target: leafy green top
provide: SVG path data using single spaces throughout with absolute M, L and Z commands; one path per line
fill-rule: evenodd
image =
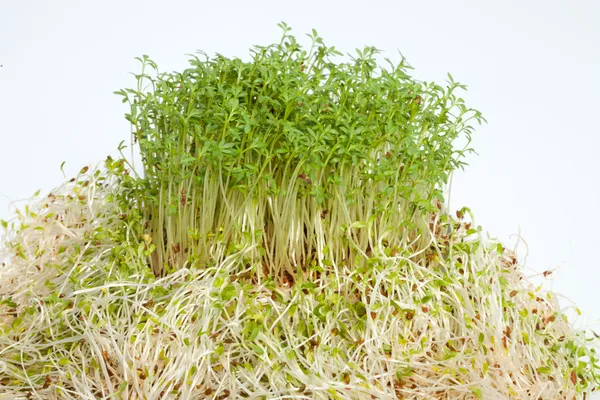
M 406 73 L 410 68 L 404 59 L 397 65 L 386 59 L 391 68 L 378 68 L 375 58 L 379 51 L 373 47 L 367 47 L 346 63 L 334 63 L 332 57 L 343 55 L 333 47 L 326 46 L 314 30 L 309 36 L 313 43 L 306 51 L 289 32 L 287 25 L 281 23 L 284 33 L 280 43 L 268 46 L 254 46 L 251 63 L 218 55 L 211 59 L 203 53 L 190 59 L 191 67 L 180 73 L 158 73 L 154 78 L 146 73 L 148 67 L 158 71 L 156 64 L 146 56 L 139 59 L 143 66 L 137 88 L 116 92 L 130 102 L 132 111 L 125 116 L 134 125 L 134 141 L 140 144 L 145 180 L 151 189 L 144 192 L 145 200 L 165 208 L 165 215 L 176 216 L 192 197 L 198 200 L 191 207 L 204 207 L 208 188 L 219 188 L 222 198 L 216 203 L 226 203 L 233 220 L 240 221 L 241 203 L 252 198 L 262 200 L 288 196 L 315 202 L 314 213 L 335 213 L 336 207 L 368 207 L 364 220 L 373 215 L 389 218 L 403 201 L 414 215 L 417 210 L 431 212 L 435 210 L 433 199 L 443 200 L 442 189 L 452 171 L 464 165 L 460 158 L 472 149 L 454 150 L 453 141 L 462 133 L 470 143 L 472 128 L 469 121 L 483 119 L 478 111 L 467 108 L 454 91 L 465 88 L 450 77 L 448 87 L 416 81 Z M 351 224 L 359 217 L 345 209 L 342 219 Z M 213 230 L 223 225 L 214 220 Z M 152 90 L 144 89 L 146 82 Z

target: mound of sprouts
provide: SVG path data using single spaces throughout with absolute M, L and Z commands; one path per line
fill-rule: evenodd
M 332 57 L 342 55 L 313 32 L 311 48 L 304 50 L 283 23 L 284 36 L 279 44 L 254 48 L 252 61 L 194 55 L 183 73 L 159 73 L 156 64 L 144 55 L 136 89 L 118 91 L 129 105 L 133 144 L 139 146 L 143 170 L 136 172 L 126 159 L 108 159 L 96 168 L 84 167 L 79 174 L 44 197 L 37 195 L 12 221 L 2 221 L 5 230 L 0 271 L 0 399 L 450 399 L 583 399 L 600 383 L 596 340 L 572 326 L 555 294 L 530 283 L 515 253 L 484 234 L 467 206 L 453 213 L 446 209 L 443 193 L 451 173 L 465 165 L 461 158 L 472 149 L 453 147 L 458 137 L 471 141 L 471 121 L 481 122 L 481 113 L 466 107 L 455 91 L 465 88 L 450 77 L 447 87 L 412 79 L 406 62 L 377 69 L 375 48 L 367 47 L 346 63 L 334 63 Z

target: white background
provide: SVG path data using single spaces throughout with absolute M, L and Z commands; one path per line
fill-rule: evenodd
M 126 108 L 112 91 L 135 85 L 130 72 L 139 72 L 133 57 L 148 54 L 164 71 L 185 68 L 188 54 L 197 50 L 247 58 L 250 46 L 271 44 L 281 39 L 277 23 L 285 20 L 302 43 L 309 44 L 304 34 L 315 28 L 328 44 L 348 53 L 369 44 L 385 51 L 384 55 L 398 62 L 400 51 L 416 69 L 414 74 L 418 79 L 444 82 L 447 72 L 468 85 L 467 104 L 482 111 L 489 123 L 477 129 L 474 146 L 480 155 L 469 157 L 469 168 L 455 175 L 451 200 L 452 210 L 467 204 L 474 210 L 477 224 L 512 247 L 519 229 L 529 248 L 519 247 L 520 258 L 538 272 L 559 267 L 550 286 L 578 304 L 592 327 L 600 328 L 600 264 L 598 250 L 600 164 L 597 156 L 600 146 L 598 122 L 600 103 L 600 1 L 359 1 L 128 1 L 0 1 L 0 121 L 0 218 L 9 218 L 9 201 L 30 197 L 38 188 L 47 192 L 63 180 L 60 164 L 65 159 L 68 178 L 85 164 L 98 162 L 114 151 L 121 140 L 128 140 L 129 127 L 123 116 Z

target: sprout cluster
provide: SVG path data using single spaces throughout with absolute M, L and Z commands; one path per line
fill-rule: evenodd
M 394 246 L 401 246 L 405 237 L 422 235 L 422 213 L 434 211 L 434 200 L 443 201 L 442 188 L 451 172 L 464 164 L 459 158 L 472 149 L 455 149 L 452 144 L 459 135 L 471 141 L 471 121 L 481 121 L 480 112 L 467 108 L 454 92 L 464 87 L 450 78 L 448 87 L 414 81 L 408 74 L 406 61 L 377 70 L 375 47 L 367 47 L 348 63 L 334 63 L 330 57 L 341 54 L 333 47 L 327 47 L 314 31 L 310 49 L 305 51 L 283 25 L 285 32 L 280 44 L 253 49 L 251 62 L 220 56 L 210 59 L 191 58 L 191 67 L 180 73 L 158 73 L 156 64 L 144 56 L 136 89 L 117 91 L 132 107 L 126 118 L 132 123 L 134 141 L 139 143 L 143 164 L 144 183 L 138 198 L 157 250 L 153 266 L 158 275 L 188 262 L 208 265 L 222 262 L 230 243 L 254 246 L 248 257 L 265 261 L 269 274 L 281 278 L 287 273 L 294 274 L 298 266 L 326 258 L 355 267 L 355 257 L 375 246 L 384 237 Z M 369 229 L 350 239 L 347 234 L 351 224 L 367 224 Z M 326 244 L 330 249 L 329 255 L 322 252 Z
M 451 216 L 444 206 L 443 190 L 451 173 L 465 164 L 459 159 L 471 149 L 454 149 L 453 142 L 461 135 L 470 142 L 471 120 L 481 121 L 480 113 L 467 108 L 454 92 L 464 87 L 451 79 L 445 88 L 411 79 L 404 61 L 388 70 L 375 68 L 376 49 L 368 47 L 349 63 L 334 63 L 330 57 L 341 55 L 313 32 L 311 49 L 304 51 L 283 23 L 284 34 L 280 44 L 255 48 L 251 63 L 222 56 L 191 59 L 191 67 L 181 73 L 159 73 L 155 63 L 143 56 L 137 88 L 120 91 L 132 109 L 127 115 L 142 156 L 143 170 L 135 177 L 127 160 L 109 158 L 99 168 L 84 167 L 77 176 L 43 197 L 37 195 L 11 222 L 5 222 L 0 271 L 0 399 L 468 399 L 584 399 L 600 382 L 596 342 L 569 322 L 554 293 L 533 286 L 524 275 L 516 254 L 484 235 L 466 206 Z

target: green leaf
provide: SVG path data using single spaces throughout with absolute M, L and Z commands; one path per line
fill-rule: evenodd
M 257 353 L 257 354 L 262 355 L 264 354 L 264 349 L 259 346 L 255 344 L 251 344 L 250 347 L 253 348 L 251 349 Z
M 10 308 L 16 308 L 17 306 L 17 302 L 16 304 L 13 300 L 12 302 L 12 297 L 9 297 L 5 299 L 1 301 L 0 300 L 0 305 L 4 305 L 3 304 Z
M 313 313 L 317 318 L 323 322 L 326 322 L 326 311 L 324 315 L 321 311 L 323 308 L 327 308 L 327 304 L 325 303 L 320 303 L 317 305 L 318 306 L 314 308 Z
M 261 330 L 261 325 L 256 325 L 253 329 L 248 338 L 248 341 L 254 341 L 257 337 Z
M 481 399 L 483 397 L 482 392 L 480 388 L 471 388 L 471 392 L 478 398 Z
M 219 276 L 220 277 L 216 277 L 213 283 L 213 287 L 217 288 L 222 286 L 224 282 L 224 278 Z
M 182 166 L 183 165 L 189 165 L 193 164 L 196 160 L 196 157 L 188 156 L 187 157 L 183 157 L 180 162 Z
M 229 100 L 229 105 L 233 112 L 234 111 L 239 107 L 239 100 L 236 98 L 234 98 Z
M 355 221 L 355 222 L 351 224 L 350 228 L 363 228 L 367 226 L 367 224 L 365 222 L 361 221 Z
M 360 301 L 358 301 L 354 303 L 353 307 L 358 317 L 363 317 L 365 314 L 366 316 L 366 308 L 364 303 Z
M 221 297 L 223 301 L 227 301 L 235 297 L 236 295 L 236 286 L 233 284 L 228 284 L 222 289 L 221 293 Z
M 409 377 L 413 375 L 414 375 L 414 370 L 410 367 L 406 368 L 405 368 L 396 372 L 396 378 L 400 380 L 405 377 Z
M 404 310 L 403 309 L 398 303 L 391 299 L 390 300 L 391 305 L 395 308 L 395 310 L 400 312 Z
M 425 304 L 433 299 L 433 296 L 431 295 L 428 295 L 424 296 L 421 300 L 421 304 Z
M 537 372 L 541 374 L 549 374 L 551 373 L 551 369 L 550 368 L 545 366 L 542 366 L 537 368 Z

